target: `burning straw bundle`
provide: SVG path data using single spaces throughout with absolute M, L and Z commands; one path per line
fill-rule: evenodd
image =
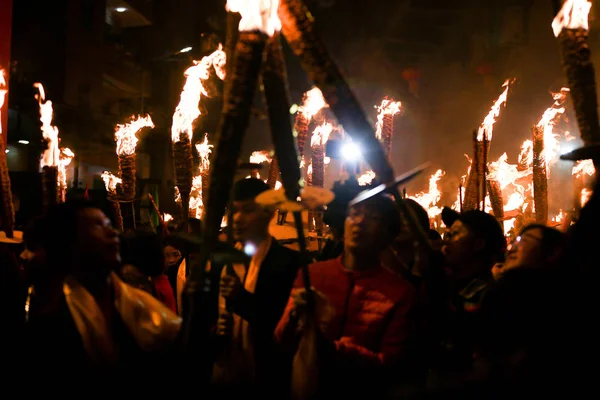
M 120 204 L 118 199 L 119 197 L 118 192 L 122 187 L 122 179 L 118 177 L 107 171 L 104 171 L 101 176 L 104 182 L 108 195 L 108 199 L 111 203 L 114 212 L 115 222 L 116 227 L 122 232 L 124 231 L 124 224 Z
M 588 41 L 588 15 L 592 4 L 586 0 L 567 0 L 553 21 L 552 26 L 555 35 L 558 39 L 563 66 L 572 96 L 576 116 L 582 139 L 586 145 L 595 142 L 600 142 L 600 132 L 594 67 L 591 58 L 591 53 Z
M 268 186 L 272 189 L 275 189 L 279 176 L 280 173 L 278 160 L 274 157 L 270 165 L 269 175 L 267 181 Z
M 282 33 L 296 56 L 300 58 L 301 63 L 311 79 L 322 92 L 324 97 L 338 120 L 355 141 L 363 144 L 363 156 L 378 176 L 380 181 L 388 182 L 393 180 L 393 172 L 366 116 L 338 67 L 328 53 L 324 44 L 315 31 L 314 19 L 306 7 L 302 0 L 280 0 L 278 13 L 282 24 Z
M 1 227 L 7 238 L 14 238 L 14 209 L 11 188 L 11 183 L 7 164 L 5 148 L 5 140 L 2 134 L 2 127 L 0 123 L 0 197 L 0 206 L 2 207 L 1 218 Z M 2 109 L 7 91 L 5 88 L 4 70 L 0 69 L 0 121 L 1 119 L 1 109 Z
M 131 201 L 135 198 L 136 192 L 136 148 L 138 140 L 137 133 L 142 129 L 146 127 L 154 128 L 154 125 L 149 115 L 143 118 L 139 116 L 133 119 L 128 123 L 124 125 L 117 125 L 115 133 L 115 138 L 117 150 L 119 170 L 122 181 L 122 196 L 124 201 Z
M 395 102 L 385 97 L 378 109 L 378 120 L 376 126 L 376 135 L 382 142 L 388 160 L 391 160 L 391 155 L 394 121 L 394 116 L 401 111 L 401 102 Z

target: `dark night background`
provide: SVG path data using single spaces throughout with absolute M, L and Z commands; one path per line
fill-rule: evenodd
M 558 91 L 564 82 L 556 42 L 550 26 L 557 7 L 552 0 L 350 0 L 306 0 L 323 38 L 372 121 L 376 122 L 377 106 L 386 95 L 403 102 L 404 112 L 396 117 L 392 164 L 398 174 L 428 160 L 435 164 L 427 175 L 442 167 L 447 173 L 440 183 L 447 193 L 444 203 L 453 204 L 459 177 L 465 173 L 468 165 L 463 154 L 472 154 L 471 131 L 477 128 L 501 91 L 505 78 L 517 78 L 494 131 L 490 161 L 507 151 L 510 162 L 515 163 L 520 144 L 530 136 L 530 129 L 553 102 L 548 91 Z M 183 71 L 194 60 L 210 53 L 224 40 L 225 0 L 16 0 L 14 6 L 9 106 L 10 112 L 9 142 L 16 149 L 16 140 L 27 139 L 32 143 L 17 158 L 16 151 L 9 158 L 12 171 L 35 171 L 39 150 L 38 114 L 32 84 L 40 80 L 47 88 L 47 97 L 55 102 L 55 124 L 59 127 L 64 145 L 71 146 L 78 157 L 79 185 L 101 186 L 97 176 L 103 169 L 116 169 L 113 135 L 114 125 L 143 110 L 151 114 L 157 128 L 144 134 L 138 149 L 141 154 L 138 169 L 142 182 L 159 187 L 161 198 L 169 204 L 172 187 L 172 161 L 170 155 L 170 124 L 183 82 Z M 245 159 L 252 151 L 272 148 L 261 99 L 257 96 L 256 111 L 244 145 Z M 210 87 L 212 97 L 203 103 L 205 114 L 199 118 L 194 139 L 199 142 L 206 131 L 212 140 L 219 120 L 220 84 L 215 78 Z M 312 87 L 296 58 L 286 48 L 292 103 L 299 103 L 304 92 Z M 598 66 L 600 49 L 592 6 L 590 39 L 594 58 Z M 426 189 L 426 177 L 409 186 L 409 193 Z M 193 46 L 191 53 L 172 55 L 185 46 Z M 577 136 L 575 123 L 564 126 Z M 115 13 L 116 7 L 127 7 L 127 12 Z

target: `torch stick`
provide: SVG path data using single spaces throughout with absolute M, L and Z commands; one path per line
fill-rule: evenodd
M 274 189 L 276 185 L 279 175 L 280 171 L 279 169 L 279 165 L 276 157 L 274 157 L 271 162 L 270 166 L 269 175 L 267 181 L 268 186 L 272 189 Z M 263 75 L 264 77 L 264 73 L 263 71 Z
M 289 117 L 290 104 L 285 63 L 281 46 L 280 34 L 275 34 L 269 42 L 262 76 L 266 101 L 269 113 L 269 121 L 271 125 L 271 135 L 275 150 L 275 157 L 272 162 L 277 162 L 281 171 L 281 181 L 288 199 L 295 200 L 300 194 L 301 183 L 300 160 L 296 147 Z M 310 290 L 310 278 L 307 266 L 309 259 L 306 249 L 306 241 L 301 213 L 295 211 L 294 218 L 302 260 L 302 272 L 305 289 Z M 296 126 L 299 120 L 297 115 L 296 120 Z M 308 129 L 308 123 L 305 128 Z
M 122 181 L 121 185 L 123 193 L 123 200 L 130 201 L 134 199 L 136 194 L 136 153 L 134 153 L 129 155 L 121 154 L 118 155 L 118 162 L 120 174 Z
M 363 156 L 369 163 L 382 182 L 389 182 L 394 179 L 393 171 L 386 158 L 385 154 L 374 133 L 373 128 L 367 119 L 366 115 L 337 66 L 327 51 L 324 44 L 315 31 L 314 19 L 304 4 L 302 0 L 280 0 L 278 12 L 282 25 L 282 32 L 295 55 L 300 58 L 301 63 L 311 79 L 322 92 L 324 97 L 338 120 L 352 137 L 354 141 L 363 144 Z
M 119 231 L 124 232 L 124 225 L 120 203 L 117 199 L 109 199 L 110 202 L 112 206 L 115 216 L 115 222 L 116 226 Z
M 591 58 L 591 53 L 588 42 L 588 30 L 581 28 L 579 29 L 563 29 L 558 36 L 563 69 L 566 75 L 569 88 L 571 93 L 576 116 L 582 140 L 587 145 L 593 143 L 600 142 L 600 134 L 595 75 L 594 67 Z
M 239 33 L 231 68 L 231 73 L 226 80 L 230 80 L 229 94 L 223 108 L 222 118 L 219 125 L 217 139 L 210 172 L 210 182 L 219 182 L 209 186 L 205 205 L 204 226 L 204 241 L 202 249 L 201 262 L 203 266 L 207 263 L 217 243 L 222 220 L 234 180 L 244 134 L 248 124 L 260 69 L 264 49 L 267 39 L 267 35 L 257 31 L 244 31 Z M 196 293 L 200 293 L 203 282 L 203 267 L 192 270 L 187 286 L 187 293 L 190 298 L 188 316 L 193 314 L 193 299 Z M 184 340 L 189 341 L 193 335 L 187 325 L 184 329 Z M 187 202 L 182 193 L 184 208 Z M 191 173 L 189 181 L 191 185 Z
M 191 142 L 187 132 L 182 132 L 179 137 L 179 140 L 173 144 L 173 156 L 174 158 L 176 185 L 179 191 L 181 198 L 181 206 L 182 222 L 184 231 L 187 232 L 188 221 L 189 217 L 189 203 L 193 177 L 193 155 Z
M 485 212 L 485 201 L 487 194 L 487 163 L 489 146 L 489 142 L 487 136 L 487 131 L 484 130 L 483 135 L 483 150 L 482 148 L 483 155 L 481 175 L 481 181 L 480 185 L 482 192 L 482 201 L 481 210 Z
M 43 198 L 44 208 L 47 210 L 55 205 L 59 203 L 58 194 L 58 186 L 57 182 L 58 176 L 58 166 L 44 166 L 42 169 L 42 182 Z
M 239 24 L 242 16 L 236 12 L 227 12 L 226 30 L 226 39 L 224 47 L 227 62 L 225 66 L 226 72 L 226 79 L 224 80 L 223 91 L 223 101 L 225 105 L 228 101 L 228 98 L 231 86 L 229 77 L 232 75 L 233 64 L 229 61 L 234 59 L 234 55 L 239 35 Z
M 10 177 L 7 164 L 4 138 L 2 138 L 0 133 L 0 175 L 1 185 L 0 183 L 1 197 L 2 216 L 1 220 L 2 224 L 2 229 L 5 233 L 7 238 L 14 238 L 14 207 L 12 197 Z M 1 92 L 0 96 L 4 96 Z M 1 126 L 0 131 L 1 133 Z
M 533 179 L 533 184 L 535 211 L 536 223 L 546 224 L 548 220 L 548 203 L 547 180 L 546 162 L 543 156 L 544 146 L 544 132 L 543 127 L 533 126 L 532 129 L 533 153 L 533 163 L 532 167 Z
M 394 115 L 390 114 L 383 114 L 382 138 L 383 146 L 389 162 L 391 162 L 392 139 L 393 137 Z
M 500 220 L 504 218 L 504 209 L 502 193 L 500 186 L 500 183 L 496 180 L 487 180 L 486 182 L 487 190 L 489 194 L 490 201 L 494 216 Z
M 302 112 L 297 112 L 295 120 L 294 130 L 297 142 L 298 148 L 299 153 L 301 157 L 304 155 L 304 149 L 306 141 L 308 137 L 309 120 L 306 118 Z

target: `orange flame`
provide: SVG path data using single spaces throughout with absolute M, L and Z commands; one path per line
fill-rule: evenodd
M 241 18 L 238 30 L 242 32 L 260 31 L 272 37 L 274 33 L 281 30 L 281 22 L 278 15 L 279 0 L 227 0 L 226 6 L 226 10 L 235 13 L 241 13 Z
M 321 125 L 316 127 L 311 138 L 311 147 L 320 146 L 324 146 L 328 140 L 330 135 L 333 131 L 333 127 L 331 123 L 326 122 Z
M 378 114 L 376 126 L 376 137 L 381 140 L 382 136 L 383 122 L 385 115 L 391 115 L 393 116 L 401 112 L 401 107 L 402 105 L 400 101 L 395 102 L 391 100 L 386 98 L 384 99 L 379 107 L 375 106 L 378 110 Z
M 201 173 L 209 169 L 210 165 L 209 157 L 212 151 L 213 145 L 209 144 L 207 134 L 205 134 L 204 142 L 196 143 L 195 146 L 200 158 L 199 168 Z
M 588 16 L 591 9 L 592 3 L 586 0 L 566 0 L 558 13 L 552 23 L 552 28 L 555 36 L 558 37 L 563 29 L 580 29 L 589 30 Z
M 506 104 L 509 89 L 509 85 L 515 80 L 508 79 L 503 83 L 504 90 L 493 105 L 490 111 L 484 120 L 479 128 L 478 132 L 477 141 L 483 141 L 484 131 L 487 135 L 487 139 L 488 141 L 492 140 L 493 127 L 500 112 L 501 107 Z
M 554 133 L 553 129 L 556 124 L 565 111 L 563 105 L 566 100 L 569 89 L 563 87 L 559 93 L 552 93 L 554 101 L 553 105 L 545 111 L 537 126 L 538 128 L 543 130 L 544 149 L 541 156 L 546 165 L 547 176 L 549 176 L 550 172 L 550 164 L 556 162 L 558 159 L 560 148 L 559 136 Z
M 58 168 L 58 186 L 67 189 L 67 173 L 66 168 L 71 162 L 76 155 L 68 148 L 61 148 L 60 151 L 59 161 Z
M 225 77 L 225 69 L 226 57 L 225 53 L 222 49 L 222 45 L 219 45 L 218 49 L 208 56 L 204 57 L 201 61 L 194 61 L 194 65 L 185 71 L 186 81 L 180 96 L 180 101 L 174 113 L 171 131 L 173 143 L 180 141 L 180 135 L 186 135 L 191 142 L 193 133 L 193 123 L 201 114 L 199 107 L 200 100 L 202 95 L 209 96 L 203 84 L 210 76 L 210 68 L 214 67 L 217 75 L 222 81 Z
M 138 141 L 137 133 L 142 129 L 146 127 L 154 128 L 154 124 L 149 115 L 145 117 L 138 116 L 137 118 L 132 116 L 129 123 L 122 125 L 120 124 L 116 125 L 115 136 L 115 140 L 117 144 L 116 151 L 118 155 L 131 155 L 135 153 L 136 148 Z
M 251 155 L 249 161 L 254 164 L 261 164 L 265 162 L 270 163 L 272 159 L 271 158 L 269 152 L 265 150 L 260 150 L 262 151 L 254 151 Z
M 299 114 L 300 113 L 308 120 L 312 119 L 312 117 L 318 113 L 321 109 L 329 107 L 325 100 L 320 88 L 314 87 L 305 93 L 303 97 L 303 102 L 298 109 Z
M 40 116 L 42 135 L 47 142 L 48 147 L 43 153 L 41 161 L 41 167 L 50 166 L 48 167 L 58 166 L 60 161 L 60 155 L 58 133 L 58 128 L 52 125 L 53 115 L 53 110 L 52 101 L 45 99 L 45 91 L 43 85 L 40 83 L 35 83 L 34 87 L 38 89 L 39 93 L 35 95 L 35 96 L 39 103 Z
M 107 171 L 104 171 L 101 176 L 102 180 L 104 181 L 105 187 L 108 193 L 112 194 L 116 194 L 117 185 L 122 184 L 122 179 Z
M 163 220 L 166 222 L 172 221 L 174 219 L 173 216 L 167 213 L 164 213 L 163 216 Z
M 374 171 L 370 170 L 368 170 L 358 177 L 357 179 L 360 186 L 366 186 L 371 184 L 374 179 L 376 175 Z
M 581 160 L 583 161 L 578 161 L 574 166 L 572 170 L 572 175 L 573 175 L 578 178 L 584 175 L 592 176 L 595 172 L 595 168 L 592 160 Z
M 433 219 L 442 213 L 442 208 L 438 206 L 438 204 L 441 198 L 441 193 L 438 187 L 437 183 L 445 173 L 443 170 L 439 169 L 430 177 L 429 182 L 429 188 L 428 192 L 423 192 L 419 193 L 414 196 L 409 196 L 409 198 L 413 199 L 423 207 L 427 212 L 430 219 Z
M 5 76 L 5 72 L 4 69 L 0 69 L 0 120 L 1 118 L 1 109 L 3 106 L 5 101 L 5 97 L 7 93 L 6 86 Z M 0 134 L 2 134 L 2 126 L 0 122 Z

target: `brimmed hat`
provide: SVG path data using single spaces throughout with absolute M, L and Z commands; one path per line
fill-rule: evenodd
M 450 227 L 455 221 L 460 220 L 469 230 L 475 236 L 484 239 L 485 243 L 485 251 L 493 255 L 499 255 L 505 252 L 506 248 L 506 240 L 502 229 L 497 219 L 490 214 L 477 210 L 471 210 L 460 213 L 445 206 L 442 212 L 442 220 L 447 227 Z

